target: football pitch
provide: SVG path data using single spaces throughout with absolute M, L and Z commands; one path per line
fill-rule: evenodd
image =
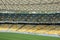
M 34 35 L 26 34 L 13 33 L 8 33 L 4 32 L 6 33 L 0 32 L 0 40 L 60 40 L 60 38 L 56 37 L 43 36 Z

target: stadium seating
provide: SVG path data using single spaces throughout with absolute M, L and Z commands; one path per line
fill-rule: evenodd
M 27 22 L 34 22 L 45 23 L 49 23 L 47 22 L 52 23 L 58 23 L 60 20 L 60 14 L 56 13 L 58 14 L 2 14 L 1 12 L 0 17 L 0 21 L 17 21 L 24 22 L 22 21 Z
M 0 31 L 4 31 L 17 32 L 26 32 L 31 33 L 44 34 L 49 34 L 52 35 L 50 34 L 55 35 L 53 34 L 57 35 L 60 35 L 60 25 L 25 25 L 21 24 L 23 25 L 19 24 L 0 24 Z
M 53 13 L 51 12 L 55 13 L 53 12 L 59 12 L 60 10 L 60 3 L 59 5 L 60 1 L 60 0 L 17 0 L 19 1 L 15 0 L 0 0 L 0 10 L 6 11 L 11 12 L 9 11 L 17 12 L 26 11 L 27 13 L 27 11 L 31 13 L 33 12 L 42 13 Z
M 19 1 L 15 0 L 0 0 L 1 4 L 3 2 L 5 4 L 30 4 L 28 3 L 33 4 L 45 3 L 51 3 L 54 2 L 52 3 L 59 2 L 60 0 L 17 0 Z
M 16 31 L 18 28 L 16 24 L 15 25 L 11 25 L 13 26 L 8 30 L 11 31 Z
M 39 34 L 43 34 L 56 35 L 60 35 L 60 25 L 53 25 L 54 24 L 56 23 L 60 23 L 60 0 L 0 0 L 0 32 L 19 32 L 30 33 Z M 52 23 L 52 24 L 52 25 L 42 25 L 39 23 L 43 23 L 41 24 L 46 23 Z M 9 13 L 7 12 L 12 12 L 12 11 L 15 13 Z M 13 24 L 10 24 L 11 22 Z M 2 10 L 2 14 L 1 12 Z M 9 24 L 7 24 L 8 22 Z M 6 12 L 6 13 L 5 14 L 5 12 Z M 25 13 L 26 13 L 26 14 L 25 15 Z M 30 13 L 31 13 L 31 14 L 30 15 Z M 34 14 L 33 15 L 33 13 L 34 13 Z M 15 22 L 16 22 L 16 23 L 15 24 Z M 2 23 L 3 23 L 3 24 L 2 25 Z M 5 23 L 6 23 L 6 24 L 5 25 Z M 22 24 L 19 24 L 20 23 Z M 26 23 L 26 24 L 25 25 L 25 23 Z M 29 24 L 28 25 L 28 23 L 29 23 Z M 36 25 L 35 26 L 35 24 L 36 24 Z
M 7 31 L 9 27 L 8 28 L 8 24 L 0 24 L 0 31 L 5 31 L 3 30 Z

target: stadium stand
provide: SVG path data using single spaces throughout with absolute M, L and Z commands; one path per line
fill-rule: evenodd
M 0 31 L 7 31 L 7 30 L 11 32 L 26 32 L 31 33 L 44 34 L 50 34 L 55 35 L 53 34 L 58 35 L 60 34 L 60 25 L 24 25 L 24 26 L 20 24 L 12 24 L 14 25 L 10 24 L 0 24 Z M 8 26 L 11 25 L 10 27 Z
M 0 30 L 2 31 L 6 30 L 4 31 L 7 31 L 9 27 L 8 28 L 8 24 L 1 24 L 0 26 Z
M 8 21 L 6 22 L 10 21 L 14 21 L 15 23 L 15 21 L 24 22 L 33 22 L 36 23 L 34 22 L 41 23 L 59 23 L 60 21 L 60 14 L 59 13 L 53 14 L 11 14 L 5 13 L 7 14 L 1 13 L 0 14 L 0 22 L 3 21 Z
M 17 0 L 19 1 L 15 0 L 0 0 L 0 9 L 2 12 L 7 12 L 5 11 L 10 12 L 10 11 L 13 12 L 18 12 L 18 13 L 23 11 L 24 12 L 25 11 L 31 13 L 35 12 L 38 13 L 55 13 L 56 12 L 57 13 L 58 12 L 59 14 L 60 10 L 60 0 Z M 3 10 L 4 11 L 2 11 L 2 10 Z
M 60 23 L 60 0 L 17 0 L 19 1 L 15 0 L 0 0 L 0 32 L 21 32 L 25 33 L 23 32 L 28 33 L 40 34 L 44 34 L 55 35 L 60 35 L 60 25 L 53 25 L 53 24 L 58 23 Z M 46 23 L 44 24 L 49 23 L 51 24 L 52 23 L 52 25 L 42 25 L 39 23 Z M 5 12 L 6 12 L 6 13 L 5 14 Z M 11 14 L 11 12 L 12 12 L 12 13 Z M 30 15 L 30 13 L 31 13 L 31 14 Z M 33 14 L 34 13 L 36 14 Z M 35 25 L 35 23 L 36 23 L 36 24 Z

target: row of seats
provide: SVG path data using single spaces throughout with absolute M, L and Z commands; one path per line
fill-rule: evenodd
M 7 11 L 19 11 L 17 12 L 23 11 L 25 11 L 28 12 L 26 11 L 31 12 L 38 12 L 36 13 L 40 12 L 38 13 L 43 13 L 56 12 L 60 12 L 60 4 L 49 4 L 51 5 L 48 4 L 46 5 L 13 5 L 15 6 L 11 5 L 0 5 L 0 10 Z
M 28 11 L 28 12 L 37 12 L 38 13 L 39 12 L 39 13 L 48 13 L 49 12 L 50 13 L 50 12 L 60 12 L 60 0 L 18 0 L 18 1 L 17 0 L 0 0 L 0 10 L 3 10 L 3 11 L 12 11 L 15 12 L 15 11 L 20 12 L 20 11 L 26 11 L 26 12 Z M 39 3 L 39 1 L 41 2 L 42 1 L 43 4 Z M 55 4 L 51 4 L 55 2 L 57 2 Z M 32 3 L 29 4 L 30 1 L 31 1 Z M 46 4 L 47 2 L 49 2 L 49 4 Z M 34 1 L 36 2 L 34 3 Z M 27 2 L 29 3 L 27 4 Z M 51 1 L 52 3 L 50 3 Z M 36 5 L 35 3 L 37 3 Z M 27 4 L 26 6 L 25 4 Z M 26 2 L 26 3 L 23 3 Z M 33 3 L 34 3 L 34 6 Z M 29 5 L 32 4 L 32 5 Z M 29 1 L 29 2 L 28 1 Z M 46 3 L 45 3 L 46 2 Z M 20 3 L 20 4 L 19 4 Z M 38 3 L 39 3 L 39 4 Z
M 0 24 L 0 31 L 5 31 L 18 32 L 25 32 L 32 33 L 45 34 L 53 34 L 60 35 L 60 25 L 29 25 L 17 24 Z
M 7 4 L 35 4 L 46 3 L 51 3 L 60 2 L 60 0 L 17 0 L 19 1 L 15 0 L 0 0 L 0 4 L 4 4 L 2 3 Z
M 15 31 L 18 30 L 22 25 L 23 27 L 23 25 L 11 24 L 0 24 L 0 31 L 9 31 L 7 30 L 11 31 Z
M 11 10 L 16 11 L 14 10 L 18 11 L 16 10 L 21 11 L 25 11 L 31 12 L 35 12 L 39 13 L 37 12 L 41 13 L 39 12 L 43 13 L 46 12 L 44 13 L 53 12 L 59 12 L 60 10 L 60 5 L 59 4 L 55 4 L 49 5 L 50 4 L 46 5 L 13 5 L 15 6 L 11 5 L 0 5 L 0 10 L 10 11 L 8 10 L 13 11 Z
M 45 23 L 49 22 L 50 23 L 58 23 L 60 20 L 60 14 L 56 13 L 58 14 L 2 14 L 1 12 L 0 17 L 0 21 L 14 21 L 27 22 L 34 22 Z

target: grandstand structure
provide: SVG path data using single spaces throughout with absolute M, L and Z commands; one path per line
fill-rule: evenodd
M 60 35 L 60 0 L 17 0 L 19 1 L 15 0 L 0 0 L 0 32 L 17 32 L 30 33 L 39 34 L 43 34 L 56 35 Z M 58 26 L 58 24 L 59 24 L 59 25 Z
M 25 33 L 23 32 L 28 33 L 32 33 L 39 34 L 43 34 L 56 35 L 60 35 L 60 25 L 37 25 L 25 24 L 0 24 L 0 31 L 7 32 L 5 31 L 10 32 L 21 32 Z
M 0 13 L 0 23 L 37 23 L 35 24 L 39 23 L 37 24 L 42 23 L 52 23 L 57 24 L 55 23 L 60 23 L 60 14 L 59 13 L 51 14 L 23 14 L 19 13 L 21 14 L 17 13 L 19 14 L 13 13 L 14 14 L 8 13 L 10 14 L 6 13 Z
M 11 13 L 18 13 L 23 12 L 36 13 L 59 13 L 60 11 L 60 0 L 17 0 L 19 1 L 15 0 L 0 0 L 0 12 L 6 13 L 4 12 Z M 3 11 L 2 12 L 2 10 L 3 10 Z

